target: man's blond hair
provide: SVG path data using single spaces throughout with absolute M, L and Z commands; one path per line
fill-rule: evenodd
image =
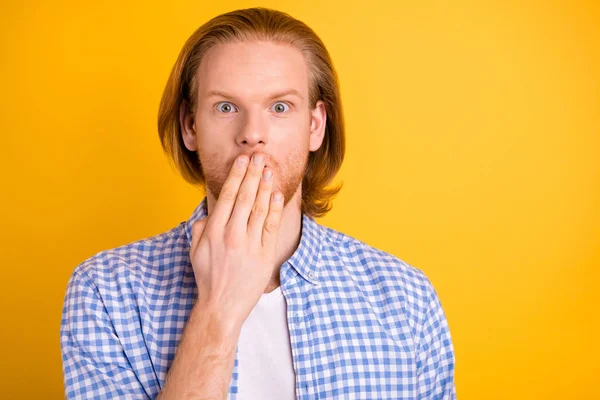
M 309 78 L 309 108 L 314 109 L 318 99 L 324 102 L 327 115 L 325 134 L 322 146 L 316 151 L 309 154 L 306 170 L 302 183 L 302 212 L 314 217 L 320 217 L 330 211 L 332 198 L 341 190 L 341 184 L 336 187 L 327 187 L 340 168 L 344 157 L 345 149 L 345 132 L 338 78 L 329 54 L 320 38 L 304 23 L 283 12 L 265 8 L 248 8 L 225 13 L 212 19 L 197 29 L 185 43 L 171 72 L 161 99 L 158 118 L 158 131 L 163 149 L 170 158 L 185 180 L 193 185 L 205 185 L 205 179 L 197 153 L 186 148 L 183 141 L 180 123 L 180 108 L 183 102 L 187 102 L 194 113 L 197 106 L 197 90 L 196 73 L 203 57 L 210 48 L 218 44 L 237 43 L 247 41 L 267 41 L 291 45 L 301 51 L 307 63 Z

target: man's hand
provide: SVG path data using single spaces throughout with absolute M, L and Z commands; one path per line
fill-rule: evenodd
M 217 319 L 229 329 L 239 330 L 269 283 L 275 264 L 275 253 L 284 199 L 280 193 L 272 193 L 273 178 L 271 169 L 265 166 L 264 155 L 256 152 L 250 161 L 246 155 L 239 156 L 234 162 L 228 177 L 224 184 L 214 208 L 210 215 L 196 222 L 193 227 L 190 255 L 198 287 L 198 298 L 196 306 Z
M 226 399 L 231 378 L 237 342 L 243 324 L 268 284 L 274 267 L 275 253 L 284 200 L 280 193 L 272 193 L 272 171 L 266 168 L 262 154 L 255 154 L 252 162 L 245 156 L 239 156 L 232 168 L 211 214 L 193 225 L 190 255 L 198 287 L 198 299 L 192 310 L 162 391 L 157 398 L 161 400 L 180 399 Z

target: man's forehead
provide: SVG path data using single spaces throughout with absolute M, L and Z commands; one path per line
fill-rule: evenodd
M 218 45 L 207 52 L 197 72 L 199 94 L 203 96 L 211 96 L 217 94 L 224 94 L 241 96 L 260 93 L 264 97 L 268 97 L 278 93 L 284 93 L 304 97 L 308 90 L 308 71 L 302 53 L 298 50 L 289 46 L 271 43 L 244 42 L 232 44 Z
M 300 90 L 293 88 L 287 88 L 283 89 L 276 89 L 271 91 L 267 90 L 262 90 L 262 96 L 270 100 L 277 98 L 287 97 L 286 96 L 299 98 L 300 100 L 304 100 L 304 95 Z M 221 97 L 235 99 L 238 95 L 239 90 L 230 91 L 219 89 L 209 89 L 203 94 L 205 98 L 210 99 L 214 97 Z

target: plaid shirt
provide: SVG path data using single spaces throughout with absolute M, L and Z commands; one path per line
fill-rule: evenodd
M 454 368 L 454 351 L 445 315 L 436 292 L 427 277 L 419 270 L 393 256 L 318 223 L 303 214 L 301 239 L 297 250 L 280 268 L 281 289 L 287 303 L 287 315 L 296 381 L 296 399 L 455 399 Z M 105 399 L 154 399 L 161 389 L 197 294 L 197 288 L 189 255 L 192 224 L 207 215 L 205 197 L 189 219 L 164 233 L 96 254 L 76 267 L 68 283 L 62 316 L 60 333 L 66 398 Z M 239 362 L 236 355 L 228 396 L 232 400 L 237 399 Z

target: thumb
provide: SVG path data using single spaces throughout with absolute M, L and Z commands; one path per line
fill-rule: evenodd
M 192 238 L 190 252 L 194 253 L 199 243 L 205 229 L 207 223 L 208 217 L 204 217 L 204 218 L 195 222 L 192 226 Z

